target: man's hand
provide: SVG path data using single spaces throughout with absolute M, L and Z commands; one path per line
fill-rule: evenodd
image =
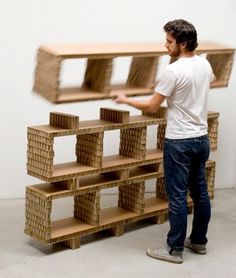
M 126 95 L 124 93 L 118 92 L 119 93 L 115 93 L 111 95 L 113 98 L 113 100 L 117 103 L 121 103 L 119 104 L 123 103 L 126 103 L 127 99 L 128 99 Z

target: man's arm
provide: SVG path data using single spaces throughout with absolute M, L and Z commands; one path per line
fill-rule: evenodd
M 122 93 L 118 93 L 114 95 L 115 99 L 115 102 L 120 103 L 127 104 L 129 105 L 145 112 L 149 112 L 153 113 L 157 112 L 161 104 L 165 99 L 166 97 L 162 95 L 157 92 L 154 92 L 154 93 L 149 99 L 145 100 L 139 100 L 127 97 L 127 96 Z

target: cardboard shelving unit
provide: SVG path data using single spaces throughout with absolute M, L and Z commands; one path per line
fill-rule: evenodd
M 163 143 L 166 124 L 166 108 L 162 107 L 158 113 L 146 113 L 136 116 L 130 116 L 128 111 L 105 108 L 100 108 L 100 119 L 80 122 L 79 117 L 55 112 L 50 114 L 49 125 L 34 126 L 28 128 L 28 141 L 27 166 L 28 174 L 41 179 L 47 182 L 26 187 L 26 214 L 25 233 L 46 244 L 50 244 L 58 242 L 63 242 L 71 248 L 78 248 L 80 244 L 80 237 L 98 231 L 109 229 L 117 236 L 123 234 L 125 224 L 147 218 L 153 218 L 156 223 L 162 223 L 167 219 L 168 207 L 164 187 L 163 164 Z M 75 156 L 75 161 L 54 165 L 54 138 L 60 136 L 67 136 L 76 135 Z M 74 197 L 74 211 L 73 216 L 53 221 L 51 216 L 52 212 L 53 200 L 70 196 Z M 112 156 L 103 157 L 103 140 L 105 131 L 120 129 L 120 140 L 119 153 Z M 102 190 L 114 187 L 118 187 L 118 203 L 113 207 L 101 209 L 100 198 Z M 212 151 L 217 149 L 217 131 L 219 114 L 214 112 L 208 112 L 209 135 L 212 145 Z M 214 197 L 215 162 L 208 161 L 206 170 L 210 197 Z M 146 149 L 147 128 L 150 124 L 157 126 L 156 149 Z M 156 196 L 151 198 L 145 198 L 146 187 L 145 181 L 156 178 Z M 190 198 L 188 203 L 190 210 L 193 205 Z
M 156 78 L 157 74 L 160 70 L 158 66 L 162 56 L 167 55 L 166 49 L 163 45 L 155 43 L 149 44 L 134 44 L 71 44 L 49 45 L 42 46 L 38 49 L 33 91 L 54 103 L 66 103 L 93 100 L 112 98 L 112 94 L 118 91 L 130 96 L 136 96 L 152 94 L 156 83 Z M 205 55 L 211 64 L 216 77 L 216 81 L 212 84 L 212 88 L 226 87 L 228 84 L 233 61 L 234 49 L 222 45 L 211 43 L 200 43 L 196 51 L 197 54 Z M 69 59 L 86 59 L 87 63 L 82 83 L 75 87 L 62 87 L 61 80 L 62 70 L 64 66 L 63 62 Z M 114 69 L 115 60 L 122 57 L 131 57 L 131 62 L 126 80 L 123 84 L 112 84 L 111 80 Z

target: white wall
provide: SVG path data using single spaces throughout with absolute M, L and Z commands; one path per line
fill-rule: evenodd
M 0 140 L 1 144 L 0 163 L 0 198 L 7 198 L 24 197 L 25 185 L 38 183 L 42 182 L 26 175 L 26 127 L 29 126 L 47 123 L 49 111 L 60 111 L 80 115 L 82 120 L 97 118 L 100 106 L 117 106 L 110 100 L 70 104 L 54 105 L 31 93 L 36 52 L 38 47 L 43 43 L 80 42 L 164 42 L 164 35 L 162 28 L 166 21 L 178 18 L 184 18 L 192 22 L 198 30 L 199 40 L 204 40 L 220 42 L 236 48 L 236 35 L 234 29 L 236 22 L 235 15 L 236 7 L 235 0 L 218 0 L 198 1 L 184 0 L 174 1 L 142 0 L 93 0 L 25 0 L 17 1 L 10 0 L 1 2 L 0 17 L 0 32 L 1 36 L 0 53 L 1 115 Z M 219 150 L 212 157 L 217 160 L 216 186 L 221 188 L 232 187 L 236 184 L 236 133 L 233 121 L 236 117 L 236 93 L 235 89 L 236 79 L 236 70 L 234 66 L 230 84 L 228 88 L 211 90 L 209 109 L 220 112 Z M 62 158 L 67 156 L 61 142 L 58 149 Z M 112 153 L 112 149 L 106 146 L 105 153 Z M 123 106 L 121 108 L 130 109 L 132 113 L 136 113 L 134 109 Z M 106 141 L 111 142 L 113 134 Z

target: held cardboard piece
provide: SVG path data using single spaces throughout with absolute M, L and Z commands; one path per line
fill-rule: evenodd
M 40 47 L 37 56 L 37 64 L 35 69 L 35 73 L 33 90 L 51 102 L 56 103 L 65 103 L 112 98 L 112 94 L 119 92 L 123 92 L 130 96 L 148 95 L 152 94 L 155 86 L 159 60 L 163 55 L 167 55 L 167 51 L 163 45 L 155 43 L 151 44 L 75 44 L 45 45 Z M 205 54 L 211 65 L 216 76 L 216 80 L 211 86 L 212 88 L 227 87 L 230 77 L 232 66 L 234 53 L 234 49 L 222 45 L 211 43 L 205 43 L 201 42 L 196 50 L 196 54 Z M 69 59 L 81 59 L 87 58 L 87 65 L 85 70 L 83 83 L 78 87 L 73 87 L 63 88 L 60 84 L 62 65 L 62 61 Z M 126 82 L 123 84 L 111 84 L 111 80 L 115 59 L 119 57 L 125 57 L 131 56 L 132 60 Z M 170 62 L 175 61 L 170 58 Z

